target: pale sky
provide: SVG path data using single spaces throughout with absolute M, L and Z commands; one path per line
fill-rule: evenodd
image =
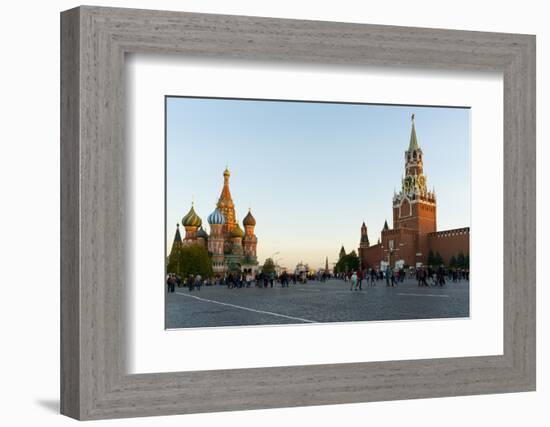
M 331 267 L 337 259 L 340 248 L 343 244 L 348 252 L 358 248 L 361 222 L 366 221 L 371 245 L 377 242 L 385 219 L 392 226 L 392 198 L 394 189 L 398 191 L 404 169 L 404 153 L 408 146 L 411 126 L 410 114 L 415 113 L 415 125 L 419 144 L 424 154 L 424 171 L 429 189 L 435 188 L 437 199 L 437 220 L 438 230 L 470 226 L 470 109 L 460 108 L 240 100 L 206 99 L 168 97 L 166 102 L 167 158 L 167 249 L 171 247 L 176 226 L 188 211 L 192 201 L 208 232 L 207 217 L 215 207 L 223 185 L 222 173 L 227 164 L 231 172 L 230 186 L 240 224 L 250 207 L 257 221 L 258 257 L 260 263 L 277 252 L 276 258 L 281 265 L 292 268 L 301 260 L 314 268 L 323 267 L 327 256 Z

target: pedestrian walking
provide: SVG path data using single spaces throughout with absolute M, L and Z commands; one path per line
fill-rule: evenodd
M 392 287 L 398 287 L 399 285 L 400 278 L 399 271 L 395 271 L 393 275 L 392 276 Z
M 445 271 L 442 265 L 441 265 L 437 271 L 437 285 L 438 283 L 441 288 L 445 283 Z
M 371 269 L 370 272 L 370 284 L 373 288 L 374 287 L 376 286 L 377 274 L 375 270 L 373 269 Z
M 175 275 L 169 273 L 167 281 L 168 291 L 169 293 L 173 293 L 175 292 L 175 288 L 176 280 Z
M 391 269 L 389 265 L 386 268 L 385 272 L 386 284 L 387 287 L 390 287 L 390 282 L 393 286 L 393 274 Z
M 281 287 L 288 287 L 288 275 L 286 271 L 283 271 L 282 275 L 281 273 Z
M 359 269 L 357 273 L 357 282 L 356 289 L 362 290 L 362 286 L 363 276 L 364 278 L 363 270 Z
M 355 285 L 355 290 L 357 290 L 357 276 L 356 272 L 353 272 L 350 279 L 351 284 L 350 291 L 352 291 Z

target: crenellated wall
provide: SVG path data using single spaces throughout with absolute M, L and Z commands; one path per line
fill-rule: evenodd
M 439 252 L 445 264 L 447 264 L 452 256 L 457 256 L 461 251 L 465 256 L 469 254 L 470 230 L 469 227 L 441 231 L 428 234 L 428 248 L 434 252 L 434 253 Z

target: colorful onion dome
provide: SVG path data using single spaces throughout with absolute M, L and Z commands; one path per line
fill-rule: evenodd
M 245 217 L 243 221 L 243 225 L 246 226 L 254 226 L 256 225 L 256 221 L 252 214 L 251 213 L 250 208 L 249 211 L 247 215 Z
M 201 226 L 197 232 L 196 235 L 197 238 L 202 238 L 207 239 L 208 237 L 208 235 L 206 231 Z
M 190 227 L 199 227 L 203 224 L 201 219 L 196 213 L 194 209 L 194 206 L 192 204 L 191 208 L 187 214 L 183 217 L 182 222 L 183 226 Z
M 218 208 L 216 208 L 208 217 L 207 219 L 209 224 L 214 225 L 220 225 L 225 224 L 225 218 L 224 216 Z
M 243 231 L 240 227 L 238 223 L 237 223 L 235 228 L 232 230 L 230 235 L 232 238 L 237 237 L 241 238 L 244 237 L 244 233 Z

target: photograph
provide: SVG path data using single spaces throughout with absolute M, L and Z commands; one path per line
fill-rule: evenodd
M 166 221 L 165 329 L 431 319 L 466 318 L 470 316 L 470 108 L 461 106 L 430 106 L 279 100 L 208 98 L 169 95 L 165 97 Z

